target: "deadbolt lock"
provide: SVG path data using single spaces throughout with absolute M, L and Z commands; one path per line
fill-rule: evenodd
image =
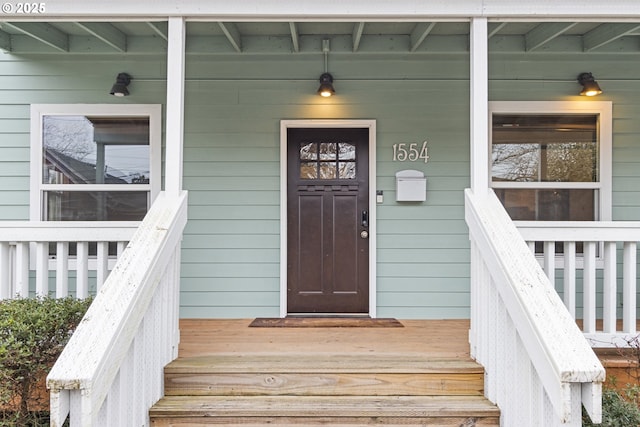
M 368 238 L 368 231 L 364 230 L 360 233 L 361 238 L 366 239 Z

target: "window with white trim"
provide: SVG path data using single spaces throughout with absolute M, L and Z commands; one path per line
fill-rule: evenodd
M 491 185 L 513 220 L 568 221 L 611 220 L 611 102 L 490 102 L 491 148 Z
M 31 106 L 31 219 L 37 221 L 139 221 L 143 218 L 160 189 L 161 173 L 161 105 L 81 105 L 38 104 Z

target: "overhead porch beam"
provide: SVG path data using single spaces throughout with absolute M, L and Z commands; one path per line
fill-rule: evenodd
M 235 24 L 228 22 L 218 22 L 219 26 L 234 49 L 234 50 L 238 52 L 242 52 L 242 42 L 240 33 Z
M 168 40 L 168 31 L 163 24 L 165 23 L 153 22 L 147 22 L 147 25 L 153 30 L 155 34 L 159 36 L 166 41 Z
M 584 35 L 584 51 L 588 52 L 599 48 L 605 45 L 621 38 L 627 35 L 633 34 L 640 29 L 640 24 L 634 23 L 627 24 L 607 24 L 599 26 Z
M 294 52 L 299 52 L 300 50 L 300 46 L 299 35 L 297 25 L 294 21 L 289 23 L 290 30 L 293 49 Z
M 418 23 L 411 34 L 411 42 L 410 51 L 415 52 L 420 46 L 431 32 L 436 25 L 436 22 L 432 22 L 428 23 Z
M 85 22 L 86 23 L 76 22 L 75 25 L 81 28 L 113 48 L 120 52 L 126 52 L 127 46 L 127 39 L 126 35 L 109 23 Z
M 67 34 L 59 30 L 50 24 L 42 22 L 4 22 L 3 26 L 9 27 L 27 36 L 53 48 L 58 51 L 65 52 L 69 52 L 69 38 Z
M 353 44 L 353 52 L 354 52 L 358 51 L 359 47 L 362 37 L 365 26 L 365 22 L 359 22 L 354 25 L 353 34 L 352 32 Z
M 537 26 L 532 30 L 525 34 L 525 51 L 531 51 L 536 50 L 564 33 L 575 26 L 578 22 L 573 22 L 571 23 L 544 23 Z
M 7 52 L 11 51 L 11 37 L 9 34 L 5 32 L 0 30 L 0 50 Z
M 268 2 L 261 0 L 230 1 L 226 0 L 194 0 L 178 2 L 160 0 L 112 0 L 108 2 L 101 0 L 86 0 L 82 1 L 60 0 L 46 3 L 46 16 L 63 18 L 78 17 L 90 21 L 92 17 L 115 17 L 127 19 L 170 16 L 209 18 L 222 21 L 237 21 L 249 19 L 264 20 L 279 20 L 284 22 L 322 20 L 352 20 L 357 21 L 383 19 L 448 19 L 478 17 L 524 18 L 531 17 L 568 18 L 575 17 L 577 13 L 583 18 L 607 19 L 623 16 L 640 18 L 637 0 L 611 0 L 604 2 L 587 2 L 583 0 L 543 1 L 539 2 L 531 1 L 476 0 L 437 1 L 403 0 L 365 2 L 358 0 L 346 0 L 331 3 L 331 7 L 316 0 L 281 0 L 277 2 Z M 3 18 L 33 19 L 33 15 L 25 16 L 15 9 L 3 14 Z

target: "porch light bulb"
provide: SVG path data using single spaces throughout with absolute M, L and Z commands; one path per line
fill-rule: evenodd
M 329 97 L 335 94 L 335 90 L 333 86 L 333 78 L 331 74 L 326 72 L 321 75 L 319 80 L 320 82 L 320 86 L 318 90 L 318 94 L 319 94 L 323 97 Z
M 600 94 L 603 92 L 596 81 L 591 73 L 581 73 L 578 77 L 578 82 L 584 87 L 580 93 L 581 96 L 595 96 Z

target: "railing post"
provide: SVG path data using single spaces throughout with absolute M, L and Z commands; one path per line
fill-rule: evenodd
M 165 176 L 165 185 L 167 196 L 171 198 L 178 198 L 182 191 L 183 133 L 184 124 L 185 48 L 185 19 L 180 17 L 170 17 L 168 21 L 167 71 L 166 153 Z
M 471 190 L 476 193 L 489 191 L 489 174 L 488 167 L 489 163 L 488 122 L 488 26 L 486 18 L 475 18 L 471 19 L 470 34 L 470 105 L 471 177 Z

